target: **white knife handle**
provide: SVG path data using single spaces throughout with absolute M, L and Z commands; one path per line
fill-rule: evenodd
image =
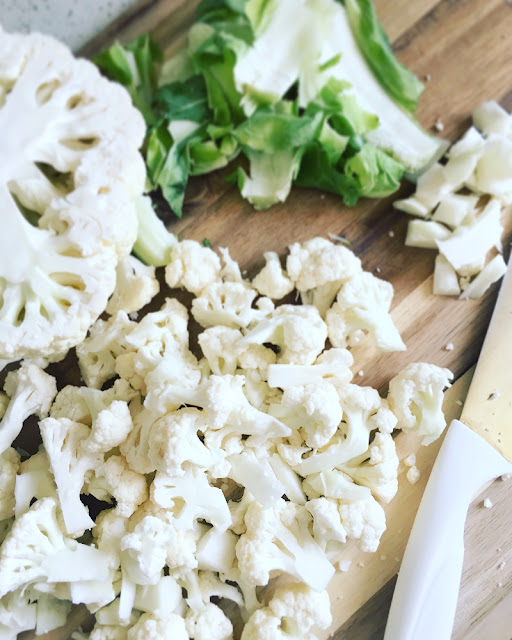
M 454 420 L 449 428 L 435 463 L 416 516 L 399 573 L 387 624 L 384 640 L 449 640 L 453 627 L 464 554 L 464 527 L 468 506 L 479 489 L 488 481 L 503 474 L 512 472 L 512 465 L 481 437 L 458 420 Z

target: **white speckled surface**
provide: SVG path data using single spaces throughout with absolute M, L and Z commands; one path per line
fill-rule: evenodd
M 0 23 L 5 31 L 20 32 L 39 31 L 52 35 L 65 42 L 74 50 L 78 49 L 125 11 L 135 4 L 137 0 L 0 0 Z

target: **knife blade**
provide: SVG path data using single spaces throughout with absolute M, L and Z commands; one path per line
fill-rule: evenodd
M 399 573 L 383 640 L 449 640 L 453 629 L 464 556 L 464 527 L 469 504 L 486 482 L 512 471 L 512 259 L 508 266 L 460 418 L 450 424 L 430 476 L 413 525 Z

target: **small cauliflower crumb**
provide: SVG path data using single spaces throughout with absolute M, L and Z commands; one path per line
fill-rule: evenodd
M 405 466 L 410 467 L 411 467 L 415 466 L 416 462 L 416 456 L 414 453 L 410 453 L 403 461 Z
M 457 401 L 456 399 L 456 404 L 459 406 L 463 406 L 463 401 L 459 399 Z
M 488 498 L 485 498 L 482 504 L 483 507 L 489 509 L 493 507 L 494 506 L 492 501 Z
M 408 471 L 406 475 L 408 482 L 413 485 L 416 484 L 420 477 L 420 473 L 419 469 L 415 466 L 413 465 Z
M 439 132 L 443 131 L 444 129 L 444 125 L 440 119 L 439 119 L 435 122 L 434 126 L 434 129 Z
M 348 572 L 353 561 L 349 560 L 343 560 L 338 563 L 338 567 L 339 571 L 344 572 Z
M 511 479 L 512 477 L 512 473 L 509 473 L 502 475 L 501 478 L 502 481 L 507 481 Z
M 488 400 L 492 400 L 496 399 L 500 397 L 500 393 L 496 391 L 494 392 L 493 392 L 488 396 Z M 501 436 L 501 433 L 500 434 Z
M 505 567 L 507 563 L 505 562 L 507 561 L 505 561 L 501 562 L 498 566 L 498 569 L 503 570 Z
M 359 376 L 363 377 L 364 375 L 364 371 L 362 370 L 361 369 L 358 373 Z
M 387 559 L 387 555 L 385 554 L 381 554 L 380 559 L 382 561 L 388 560 Z
M 388 232 L 388 236 L 391 238 L 393 238 L 395 236 L 395 232 L 392 230 L 391 230 Z
M 358 564 L 359 567 L 364 568 L 365 566 L 365 565 L 364 561 L 359 561 Z
M 447 351 L 451 351 L 455 348 L 454 347 L 453 343 L 449 342 L 451 343 L 446 344 L 444 348 Z

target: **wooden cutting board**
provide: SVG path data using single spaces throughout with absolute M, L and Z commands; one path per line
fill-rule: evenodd
M 406 363 L 423 360 L 452 369 L 456 382 L 446 395 L 445 408 L 448 420 L 458 416 L 496 298 L 496 285 L 480 301 L 463 301 L 431 295 L 434 252 L 403 247 L 408 217 L 392 209 L 392 199 L 362 202 L 349 211 L 337 197 L 311 190 L 294 189 L 285 204 L 257 214 L 224 179 L 227 172 L 221 172 L 193 180 L 188 190 L 184 218 L 178 222 L 169 212 L 161 211 L 170 229 L 182 238 L 209 239 L 213 247 L 228 246 L 232 255 L 251 274 L 263 264 L 262 253 L 273 249 L 282 254 L 290 243 L 330 233 L 346 237 L 365 268 L 392 282 L 395 290 L 393 316 L 409 349 L 404 353 L 380 355 L 365 344 L 355 351 L 355 372 L 364 372 L 358 381 L 384 389 L 387 382 Z M 472 110 L 484 100 L 495 100 L 512 110 L 512 57 L 510 53 L 512 30 L 512 3 L 502 0 L 376 0 L 378 14 L 400 60 L 425 80 L 426 88 L 420 102 L 418 118 L 427 129 L 442 122 L 442 135 L 453 141 L 468 127 Z M 421 448 L 416 438 L 402 434 L 396 438 L 400 459 L 415 451 L 422 477 L 414 487 L 405 480 L 405 466 L 401 464 L 399 494 L 387 508 L 388 527 L 377 554 L 364 554 L 349 544 L 342 559 L 353 561 L 348 572 L 337 573 L 330 586 L 334 620 L 331 629 L 319 636 L 347 640 L 378 640 L 382 638 L 395 579 L 414 516 L 440 442 Z M 512 636 L 512 511 L 508 497 L 512 482 L 496 481 L 471 506 L 467 525 L 465 566 L 453 638 L 457 640 L 510 640 Z M 118 38 L 123 42 L 150 30 L 169 55 L 182 45 L 187 29 L 193 20 L 195 3 L 187 0 L 144 0 L 91 42 L 80 53 L 88 57 Z M 74 613 L 67 627 L 44 636 L 53 640 L 64 640 L 87 616 L 81 608 Z M 509 220 L 504 245 L 507 259 L 512 226 Z M 487 509 L 482 506 L 483 497 L 489 497 L 495 507 Z M 405 184 L 401 192 L 409 193 L 413 187 Z M 444 347 L 453 342 L 453 351 Z

